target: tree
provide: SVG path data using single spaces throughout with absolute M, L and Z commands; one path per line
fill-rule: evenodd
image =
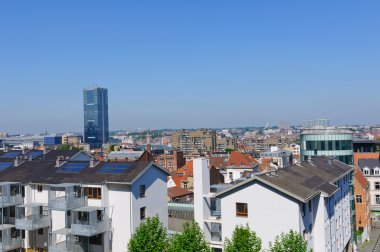
M 269 245 L 270 249 L 271 252 L 306 252 L 307 250 L 307 243 L 299 233 L 295 231 L 291 230 L 289 232 L 285 234 L 283 233 L 282 232 L 280 236 L 276 236 L 274 244 L 270 243 Z
M 244 226 L 236 226 L 232 236 L 232 239 L 230 241 L 227 237 L 224 246 L 224 251 L 227 252 L 259 252 L 261 249 L 261 238 L 257 237 L 255 232 L 251 230 L 250 229 L 248 225 Z
M 168 244 L 167 231 L 166 229 L 160 221 L 157 215 L 154 217 L 149 217 L 139 225 L 132 237 L 128 245 L 128 252 L 162 252 L 167 251 Z
M 182 234 L 175 235 L 169 248 L 169 252 L 209 252 L 211 251 L 205 239 L 204 235 L 197 222 L 194 221 L 190 222 L 186 222 L 183 226 L 184 230 L 183 230 Z

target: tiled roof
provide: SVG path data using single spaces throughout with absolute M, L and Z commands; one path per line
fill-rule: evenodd
M 167 189 L 168 197 L 172 199 L 175 198 L 188 195 L 192 195 L 194 193 L 186 189 L 179 187 L 175 186 L 177 187 L 171 187 Z
M 0 171 L 0 182 L 11 181 L 25 183 L 53 184 L 68 183 L 89 183 L 100 184 L 106 182 L 113 182 L 130 183 L 138 176 L 149 166 L 154 165 L 153 162 L 146 162 L 142 161 L 134 162 L 128 162 L 128 167 L 125 171 L 116 173 L 109 173 L 97 172 L 108 162 L 96 161 L 97 165 L 93 168 L 89 167 L 89 162 L 76 162 L 79 163 L 86 163 L 85 168 L 77 172 L 69 172 L 63 171 L 61 167 L 56 167 L 56 163 L 57 157 L 64 157 L 63 162 L 68 162 L 73 163 L 69 160 L 80 151 L 66 150 L 68 151 L 52 150 L 45 155 L 41 155 L 33 160 L 22 160 L 23 162 L 18 166 L 12 166 L 6 169 Z M 165 174 L 169 175 L 169 173 L 156 166 L 158 169 L 162 170 Z M 0 163 L 7 159 L 0 158 Z
M 193 160 L 186 162 L 186 164 L 184 165 L 176 171 L 172 173 L 172 178 L 177 187 L 180 187 L 181 183 L 181 181 L 188 181 L 188 177 L 192 177 L 193 175 Z
M 363 188 L 367 188 L 369 186 L 369 182 L 367 180 L 364 176 L 360 169 L 356 168 L 355 169 L 355 181 L 359 182 Z
M 380 160 L 378 159 L 359 159 L 358 165 L 360 169 L 362 169 L 366 167 L 370 169 L 376 168 L 376 167 L 380 168 Z
M 360 159 L 379 159 L 380 157 L 380 153 L 366 153 L 360 152 L 362 153 L 354 153 L 353 158 L 354 156 L 354 163 L 356 167 L 358 167 L 358 163 Z
M 253 167 L 257 165 L 257 160 L 249 154 L 244 153 L 237 151 L 232 151 L 228 157 L 211 157 L 209 158 L 210 162 L 210 166 L 214 166 L 216 168 L 221 168 L 234 167 L 238 168 L 243 166 L 244 167 Z
M 332 184 L 342 176 L 352 172 L 353 168 L 339 161 L 324 156 L 312 158 L 312 161 L 305 161 L 299 164 L 278 170 L 275 175 L 267 175 L 255 176 L 230 188 L 218 193 L 213 196 L 218 197 L 223 197 L 236 190 L 243 185 L 256 182 L 263 183 L 292 197 L 300 201 L 305 202 L 322 192 L 330 195 L 340 188 Z

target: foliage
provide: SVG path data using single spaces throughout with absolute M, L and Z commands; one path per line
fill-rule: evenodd
M 246 226 L 236 226 L 232 236 L 232 239 L 230 241 L 227 237 L 225 240 L 224 247 L 224 251 L 227 252 L 259 252 L 261 248 L 261 238 L 257 237 L 255 232 L 251 230 L 250 229 L 248 225 Z
M 111 145 L 110 147 L 110 151 L 115 151 L 115 145 Z
M 175 235 L 169 248 L 169 252 L 209 252 L 211 251 L 205 239 L 204 235 L 197 222 L 193 221 L 194 222 L 187 222 L 183 225 L 184 229 L 182 234 Z
M 224 150 L 228 153 L 230 153 L 234 150 L 233 149 L 227 148 Z
M 84 149 L 80 147 L 76 147 L 68 144 L 64 144 L 57 147 L 58 150 L 82 150 Z
M 149 217 L 139 225 L 132 237 L 128 245 L 128 252 L 162 252 L 167 251 L 168 243 L 167 233 L 166 229 L 160 221 L 157 215 L 154 217 Z
M 270 249 L 271 252 L 306 252 L 307 250 L 307 243 L 299 233 L 295 231 L 291 230 L 289 232 L 285 234 L 283 233 L 279 236 L 276 237 L 274 244 L 270 243 L 269 245 Z

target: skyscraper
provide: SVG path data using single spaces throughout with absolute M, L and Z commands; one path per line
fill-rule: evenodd
M 83 89 L 84 115 L 84 142 L 90 145 L 91 148 L 98 148 L 102 147 L 102 144 L 108 143 L 109 137 L 108 105 L 108 90 L 105 88 L 96 87 L 89 89 Z

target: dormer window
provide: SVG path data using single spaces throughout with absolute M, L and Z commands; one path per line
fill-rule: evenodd
M 363 169 L 363 174 L 366 175 L 370 175 L 370 169 L 366 167 L 366 168 Z
M 374 175 L 380 175 L 380 168 L 376 167 L 374 170 Z

